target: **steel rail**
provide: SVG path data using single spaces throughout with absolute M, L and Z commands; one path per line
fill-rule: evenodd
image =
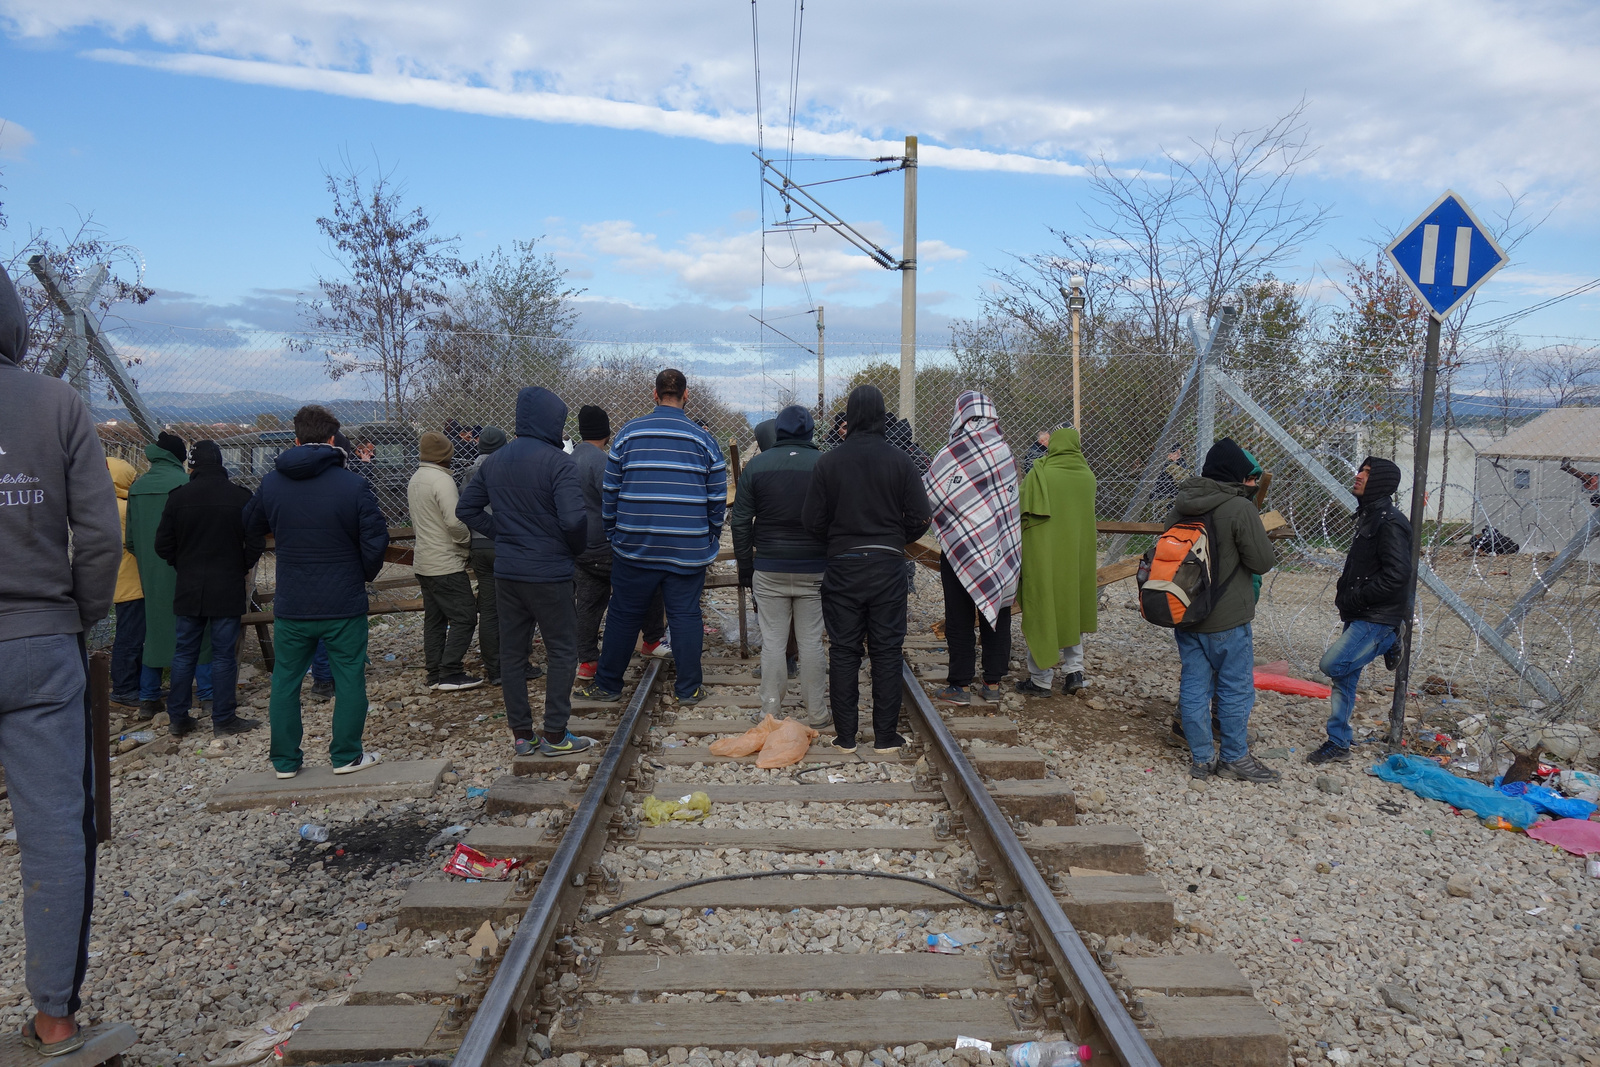
M 521 1023 L 521 1010 L 531 996 L 533 979 L 560 926 L 573 888 L 582 893 L 581 876 L 586 873 L 585 854 L 597 840 L 603 845 L 609 812 L 623 800 L 621 788 L 632 760 L 627 759 L 630 748 L 638 748 L 644 737 L 635 735 L 642 721 L 648 723 L 647 709 L 661 676 L 662 661 L 649 661 L 599 765 L 540 882 L 499 967 L 491 981 L 452 1061 L 453 1067 L 490 1067 L 511 1022 Z
M 916 678 L 909 663 L 902 660 L 902 678 L 904 694 L 931 751 L 953 778 L 960 800 L 981 822 L 981 832 L 989 837 L 1000 861 L 1020 891 L 1036 930 L 1043 933 L 1046 948 L 1070 991 L 1089 1011 L 1099 1029 L 1124 1067 L 1160 1067 L 1158 1060 L 1082 940 L 1019 839 Z M 959 808 L 952 797 L 952 808 Z

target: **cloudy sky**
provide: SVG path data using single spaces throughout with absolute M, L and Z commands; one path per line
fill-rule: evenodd
M 10 225 L 0 252 L 32 226 L 67 227 L 89 211 L 111 234 L 138 247 L 162 300 L 147 313 L 175 323 L 291 324 L 295 297 L 331 265 L 313 224 L 327 204 L 320 174 L 345 160 L 392 171 L 469 255 L 539 234 L 585 292 L 585 328 L 596 337 L 674 339 L 749 334 L 752 310 L 787 315 L 806 306 L 788 239 L 770 241 L 763 270 L 756 163 L 757 101 L 751 3 L 735 2 L 450 3 L 378 0 L 0 0 L 0 181 Z M 1335 216 L 1290 274 L 1311 282 L 1409 220 L 1449 186 L 1489 214 L 1513 191 L 1549 219 L 1485 295 L 1484 314 L 1512 311 L 1600 276 L 1600 5 L 1529 0 L 1353 0 L 1340 4 L 1134 2 L 1096 5 L 810 0 L 796 54 L 794 1 L 758 0 L 761 108 L 767 150 L 788 152 L 790 84 L 796 85 L 795 154 L 857 157 L 896 153 L 906 133 L 920 135 L 922 332 L 938 338 L 950 317 L 970 314 L 992 268 L 1049 244 L 1046 226 L 1074 226 L 1086 201 L 1082 164 L 1100 155 L 1126 169 L 1212 133 L 1264 125 L 1302 101 L 1315 154 L 1300 186 Z M 840 338 L 894 336 L 899 280 L 824 232 L 799 243 L 808 283 Z M 823 199 L 890 251 L 899 250 L 901 178 L 894 175 L 821 187 Z M 1598 294 L 1525 320 L 1533 332 L 1600 337 Z M 811 163 L 803 177 L 846 176 L 860 165 Z

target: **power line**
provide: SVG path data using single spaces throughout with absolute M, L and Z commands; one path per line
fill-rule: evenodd
M 1579 287 L 1526 308 L 1503 316 L 1467 327 L 1463 332 L 1477 332 L 1503 325 L 1600 288 L 1600 277 Z

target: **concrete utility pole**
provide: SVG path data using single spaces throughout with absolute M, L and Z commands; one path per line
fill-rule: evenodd
M 1081 275 L 1073 275 L 1070 280 L 1071 292 L 1068 298 L 1072 353 L 1073 427 L 1081 432 L 1081 387 L 1080 366 L 1081 344 L 1081 317 L 1084 306 L 1084 296 L 1083 291 L 1085 280 Z
M 822 304 L 817 306 L 817 346 L 816 350 L 817 358 L 817 422 L 819 427 L 826 416 L 825 409 L 825 368 L 824 347 L 825 337 L 824 308 Z
M 917 137 L 908 135 L 905 139 L 903 244 L 900 268 L 902 275 L 902 299 L 899 415 L 910 423 L 914 431 L 916 424 L 915 374 L 916 370 L 916 272 L 917 242 Z

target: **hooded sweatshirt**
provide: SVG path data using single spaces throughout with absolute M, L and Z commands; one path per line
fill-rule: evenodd
M 114 601 L 118 604 L 138 600 L 143 597 L 136 557 L 124 547 L 118 572 Z M 128 490 L 137 477 L 136 469 L 120 458 L 108 457 L 107 463 L 116 493 L 122 538 L 126 538 L 126 519 Z
M 1267 573 L 1275 564 L 1275 554 L 1252 499 L 1256 489 L 1234 482 L 1222 482 L 1198 475 L 1182 481 L 1165 522 L 1169 525 L 1214 511 L 1216 574 L 1219 582 L 1227 584 L 1208 617 L 1188 631 L 1213 634 L 1245 625 L 1254 619 L 1256 600 L 1249 575 Z M 1243 476 L 1249 476 L 1250 464 L 1244 460 Z M 1228 469 L 1237 474 L 1239 462 L 1235 463 Z M 1207 469 L 1214 469 L 1208 461 Z
M 574 459 L 563 450 L 562 434 L 569 409 L 553 391 L 540 387 L 525 387 L 518 394 L 516 410 L 516 438 L 488 457 L 460 495 L 455 515 L 473 531 L 493 539 L 495 550 L 495 580 L 547 583 L 570 581 L 574 574 L 574 558 L 584 550 L 588 523 Z
M 822 573 L 826 567 L 826 544 L 803 529 L 801 511 L 809 490 L 812 472 L 821 455 L 813 441 L 814 421 L 808 409 L 796 405 L 785 408 L 772 423 L 773 439 L 741 471 L 730 520 L 734 551 L 741 570 Z
M 244 513 L 245 533 L 251 537 L 272 533 L 276 540 L 276 591 L 272 606 L 275 616 L 295 620 L 341 619 L 365 615 L 369 606 L 365 583 L 374 580 L 381 569 L 388 542 L 386 522 L 370 483 L 344 466 L 345 452 L 327 444 L 296 445 L 280 454 Z
M 4 544 L 4 566 L 0 568 L 0 641 L 83 632 L 106 616 L 112 602 L 121 554 L 117 500 L 103 450 L 87 407 L 68 383 L 24 370 L 28 332 L 25 312 L 8 276 L 0 269 L 0 544 Z
M 1398 628 L 1407 617 L 1406 592 L 1411 563 L 1412 528 L 1408 519 L 1393 505 L 1392 496 L 1401 483 L 1401 470 L 1394 462 L 1380 457 L 1368 457 L 1362 464 L 1369 469 L 1369 477 L 1358 502 L 1355 532 L 1341 577 L 1337 581 L 1335 603 L 1344 622 L 1359 620 Z
M 881 392 L 873 386 L 859 386 L 848 397 L 846 412 L 848 434 L 843 442 L 823 455 L 815 466 L 802 513 L 802 524 L 811 536 L 826 543 L 828 557 L 857 554 L 903 556 L 905 545 L 918 539 L 929 527 L 931 511 L 918 467 L 911 457 L 885 439 L 885 407 Z

